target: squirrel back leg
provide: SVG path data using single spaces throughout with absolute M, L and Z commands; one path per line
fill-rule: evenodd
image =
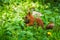
M 40 18 L 36 18 L 37 25 L 42 26 L 40 27 L 44 28 L 44 24 L 42 20 Z

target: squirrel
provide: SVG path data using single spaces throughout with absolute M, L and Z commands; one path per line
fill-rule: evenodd
M 35 11 L 31 13 L 29 9 L 27 16 L 26 14 L 25 18 L 25 22 L 27 26 L 34 25 L 34 22 L 38 23 L 36 24 L 42 27 L 44 30 L 44 23 L 42 19 L 38 17 L 41 16 L 42 16 L 42 14 L 38 12 Z M 46 27 L 46 29 L 52 29 L 54 27 L 54 23 L 52 22 L 50 22 Z M 37 14 L 36 18 L 33 16 Z
M 44 23 L 43 23 L 42 19 L 38 18 L 40 17 L 35 18 L 32 14 L 33 13 L 28 12 L 28 13 L 25 17 L 26 21 L 25 19 L 25 22 L 27 26 L 34 25 L 34 22 L 38 23 L 36 24 L 39 25 L 43 28 L 44 27 Z

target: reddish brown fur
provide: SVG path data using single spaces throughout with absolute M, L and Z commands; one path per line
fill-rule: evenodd
M 54 25 L 54 23 L 49 23 L 46 28 L 47 29 L 53 29 Z
M 27 19 L 25 20 L 29 20 L 29 24 L 28 22 L 27 26 L 35 24 L 34 23 L 34 18 L 29 12 L 27 16 L 26 15 Z
M 44 25 L 42 20 L 40 18 L 36 18 L 36 21 L 38 25 L 42 26 L 42 29 Z
M 39 25 L 43 28 L 44 28 L 44 24 L 42 20 L 43 19 L 38 18 L 40 17 L 34 18 L 34 16 L 29 12 L 25 18 L 26 18 L 26 22 L 28 19 L 29 21 L 30 22 L 26 23 L 27 26 L 34 25 L 34 22 L 38 23 L 36 24 Z M 49 23 L 46 27 L 46 29 L 52 29 L 54 25 L 54 23 Z
M 42 20 L 39 18 L 34 18 L 34 16 L 29 12 L 26 17 L 26 20 L 29 20 L 29 23 L 27 23 L 27 26 L 34 25 L 35 20 L 37 24 L 41 26 L 42 26 L 42 29 L 44 25 Z

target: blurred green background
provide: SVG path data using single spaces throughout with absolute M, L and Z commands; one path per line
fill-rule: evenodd
M 60 0 L 0 0 L 0 40 L 60 40 Z M 50 22 L 48 21 L 53 21 L 55 25 L 53 29 L 45 30 L 44 30 L 40 27 L 37 29 L 35 25 L 27 27 L 26 26 L 24 22 L 24 18 L 27 13 L 27 9 L 32 7 L 33 6 L 34 6 L 36 11 L 37 11 L 41 12 L 44 16 L 41 17 L 45 24 L 45 26 Z M 48 35 L 48 32 L 50 32 L 50 35 Z

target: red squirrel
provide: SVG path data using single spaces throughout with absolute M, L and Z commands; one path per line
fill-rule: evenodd
M 27 26 L 34 25 L 34 22 L 38 23 L 36 24 L 42 27 L 43 29 L 44 27 L 44 22 L 42 21 L 43 20 L 38 17 L 36 19 L 29 11 L 28 13 L 25 17 L 25 22 Z M 50 22 L 46 27 L 46 29 L 52 29 L 54 27 L 54 23 L 52 22 Z
M 38 23 L 36 24 L 39 25 L 43 28 L 44 24 L 42 20 L 43 19 L 37 18 L 35 18 L 29 11 L 28 14 L 25 16 L 26 22 L 25 22 L 27 26 L 34 25 L 34 22 Z
M 44 27 L 44 23 L 41 18 L 38 17 L 43 15 L 42 14 L 38 12 L 34 11 L 31 13 L 29 8 L 29 11 L 27 15 L 25 17 L 25 22 L 27 26 L 34 25 L 34 22 L 38 23 L 36 24 L 42 27 L 43 29 Z M 50 22 L 46 27 L 46 29 L 52 29 L 54 27 L 54 23 Z M 37 15 L 35 19 L 34 15 Z

